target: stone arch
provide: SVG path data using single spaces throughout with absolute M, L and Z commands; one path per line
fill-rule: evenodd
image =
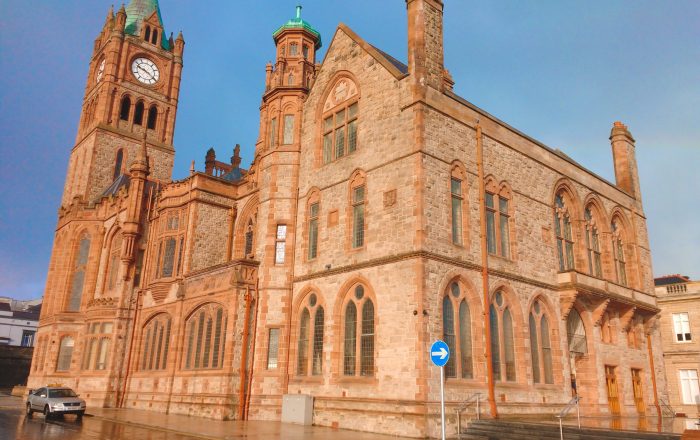
M 248 200 L 238 215 L 234 229 L 233 246 L 235 258 L 246 258 L 245 252 L 246 238 L 246 234 L 251 232 L 247 230 L 252 221 L 253 229 L 253 251 L 255 247 L 255 232 L 257 229 L 257 219 L 258 199 L 257 194 Z

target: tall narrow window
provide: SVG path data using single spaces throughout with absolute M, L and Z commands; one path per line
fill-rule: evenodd
M 146 26 L 145 29 L 145 31 L 144 40 L 148 42 L 149 40 L 150 42 L 151 32 L 150 26 Z
M 134 118 L 133 123 L 136 125 L 142 125 L 143 121 L 144 107 L 144 103 L 140 100 L 136 105 L 134 114 Z
M 692 340 L 689 319 L 689 315 L 686 311 L 682 313 L 676 313 L 672 314 L 675 337 L 675 342 L 688 342 Z
M 90 246 L 90 237 L 85 234 L 80 239 L 77 252 L 74 263 L 73 270 L 73 274 L 70 293 L 66 309 L 68 311 L 77 311 L 80 309 L 84 286 L 84 281 Z
M 100 338 L 99 351 L 95 367 L 96 370 L 105 370 L 107 366 L 107 362 L 108 358 L 110 343 L 111 342 L 109 338 Z
M 131 102 L 130 97 L 126 96 L 122 99 L 120 107 L 120 119 L 126 121 L 128 121 L 131 107 Z
M 553 383 L 552 361 L 550 337 L 548 320 L 544 312 L 544 307 L 538 300 L 533 303 L 532 309 L 529 315 L 529 325 L 530 347 L 531 362 L 533 375 L 533 382 L 537 384 L 542 382 L 544 376 L 544 383 L 549 384 Z
M 462 216 L 463 204 L 462 185 L 462 181 L 452 176 L 451 181 L 451 190 L 452 232 L 452 241 L 454 244 L 461 245 L 463 240 L 462 239 L 463 234 L 462 229 Z
M 319 210 L 319 203 L 312 203 L 309 207 L 309 219 L 308 232 L 309 236 L 308 255 L 309 260 L 313 259 L 317 257 L 318 247 L 318 232 Z
M 558 194 L 555 199 L 554 221 L 560 272 L 574 269 L 573 237 L 569 210 L 565 203 L 564 198 L 562 194 Z
M 157 29 L 153 29 L 151 41 L 152 44 L 157 44 L 158 40 L 158 33 L 159 33 Z
M 536 323 L 533 313 L 530 313 L 529 318 L 530 347 L 531 355 L 531 362 L 533 377 L 533 382 L 537 384 L 541 382 L 540 373 L 540 365 L 539 361 L 540 359 L 539 352 L 538 339 L 538 335 Z
M 268 144 L 270 148 L 274 148 L 277 144 L 277 118 L 272 118 L 270 121 L 268 138 L 269 142 Z
M 113 291 L 117 285 L 119 268 L 121 262 L 122 234 L 117 232 L 113 237 L 108 263 L 106 290 L 109 292 Z
M 502 316 L 503 326 L 503 333 L 506 374 L 506 381 L 515 381 L 516 377 L 515 362 L 515 358 L 512 317 L 509 308 L 506 308 L 503 312 Z
M 158 114 L 157 107 L 154 105 L 149 108 L 147 122 L 147 128 L 150 129 L 154 130 L 156 128 L 157 118 L 157 112 Z
M 492 363 L 495 380 L 516 381 L 516 370 L 514 340 L 514 330 L 511 312 L 506 301 L 505 294 L 501 291 L 497 291 L 494 296 L 494 300 L 490 307 L 490 323 L 491 335 Z
M 74 344 L 74 338 L 66 336 L 61 339 L 59 347 L 59 351 L 57 359 L 56 371 L 69 371 L 72 358 Z
M 374 376 L 374 323 L 375 311 L 373 302 L 365 293 L 365 288 L 361 285 L 356 285 L 349 294 L 349 298 L 345 307 L 344 322 L 344 338 L 343 371 L 344 375 Z M 358 309 L 361 313 L 358 321 Z M 361 337 L 357 338 L 358 332 Z
M 294 143 L 294 115 L 288 115 L 290 114 L 284 116 L 284 125 L 283 140 L 283 144 L 288 145 Z
M 223 360 L 225 349 L 226 318 L 224 318 L 225 312 L 223 308 L 213 304 L 209 304 L 201 307 L 187 320 L 186 327 L 188 331 L 187 350 L 184 363 L 186 369 L 215 369 L 223 367 Z
M 461 365 L 461 374 L 462 378 L 473 378 L 472 344 L 471 337 L 471 320 L 469 307 L 465 299 L 461 299 L 459 311 L 459 341 Z
M 268 336 L 267 365 L 267 370 L 276 369 L 278 366 L 279 339 L 279 328 L 270 328 Z
M 697 405 L 700 400 L 700 387 L 697 369 L 680 369 L 679 372 L 681 391 L 683 404 L 690 405 Z
M 253 243 L 254 231 L 253 224 L 252 220 L 249 220 L 246 230 L 245 235 L 245 241 L 244 250 L 245 258 L 249 258 L 253 251 Z
M 276 235 L 275 250 L 275 264 L 284 264 L 285 260 L 286 239 L 287 227 L 286 225 L 277 225 Z
M 494 379 L 497 381 L 501 381 L 501 366 L 500 343 L 500 339 L 498 319 L 498 314 L 493 304 L 491 304 L 489 308 L 490 328 L 491 361 L 491 362 Z
M 297 359 L 297 375 L 322 375 L 323 346 L 324 324 L 324 309 L 319 303 L 316 293 L 310 293 L 303 304 L 300 317 Z
M 293 86 L 294 85 L 294 81 L 295 79 L 293 73 L 290 73 L 288 76 L 288 84 L 289 86 Z
M 336 110 L 325 114 L 323 121 L 323 160 L 324 164 L 336 159 L 340 158 L 355 151 L 357 147 L 357 133 L 358 103 L 355 101 Z
M 113 173 L 113 180 L 117 180 L 115 179 L 120 175 L 122 170 L 123 156 L 123 150 L 119 149 L 117 153 L 115 161 L 115 165 Z
M 612 221 L 612 242 L 613 254 L 618 283 L 624 286 L 627 286 L 626 268 L 626 264 L 624 248 L 623 231 L 618 219 Z
M 602 277 L 601 252 L 599 242 L 599 234 L 598 229 L 590 208 L 590 207 L 585 210 L 584 216 L 586 231 L 586 243 L 589 268 L 589 273 L 594 276 L 598 277 Z
M 142 333 L 144 340 L 142 348 L 142 361 L 141 370 L 161 370 L 166 368 L 167 362 L 169 345 L 171 334 L 171 321 L 169 316 L 165 314 L 159 314 L 148 322 L 143 328 Z
M 297 375 L 307 375 L 308 361 L 309 333 L 309 327 L 310 315 L 308 309 L 304 308 L 301 315 L 299 330 L 298 348 L 297 367 Z
M 173 277 L 174 258 L 175 256 L 176 238 L 170 237 L 165 240 L 165 248 L 163 258 L 163 264 L 161 273 L 161 277 Z
M 497 254 L 496 239 L 496 219 L 495 198 L 494 194 L 486 193 L 485 196 L 486 218 L 487 222 L 487 247 L 488 253 L 493 254 Z
M 352 189 L 352 248 L 358 248 L 364 246 L 365 211 L 364 209 L 365 201 L 365 187 L 364 186 L 359 186 Z
M 296 43 L 291 43 L 289 47 L 289 55 L 292 56 L 296 56 L 298 53 L 298 44 Z
M 445 366 L 445 373 L 446 377 L 456 377 L 455 362 L 456 346 L 455 348 L 456 337 L 454 331 L 454 316 L 452 303 L 448 295 L 443 298 L 443 340 L 448 346 L 450 354 L 447 364 Z
M 303 58 L 306 60 L 308 60 L 309 54 L 309 46 L 307 45 L 303 45 L 302 48 Z
M 499 209 L 498 213 L 499 217 L 499 252 L 501 256 L 508 258 L 510 255 L 510 245 L 509 222 L 510 215 L 509 214 L 509 201 L 505 198 L 499 195 Z
M 542 348 L 542 352 L 544 372 L 545 384 L 554 384 L 553 378 L 552 355 L 551 350 L 550 333 L 548 321 L 545 315 L 542 315 L 540 322 L 540 336 Z

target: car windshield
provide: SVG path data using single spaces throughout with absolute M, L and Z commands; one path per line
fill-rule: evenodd
M 76 393 L 73 390 L 69 389 L 56 389 L 52 390 L 49 390 L 49 398 L 75 397 L 77 397 Z

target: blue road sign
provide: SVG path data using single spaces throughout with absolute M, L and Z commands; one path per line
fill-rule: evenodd
M 450 354 L 448 345 L 442 340 L 437 340 L 431 345 L 430 352 L 431 360 L 437 367 L 442 367 L 448 362 Z

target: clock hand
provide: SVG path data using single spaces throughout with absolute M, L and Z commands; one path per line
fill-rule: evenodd
M 137 69 L 144 73 L 144 74 L 150 78 L 152 78 L 152 74 L 151 74 L 147 71 L 139 66 L 137 66 Z

